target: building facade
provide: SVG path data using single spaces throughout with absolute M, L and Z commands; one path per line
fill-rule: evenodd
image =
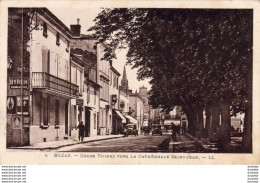
M 69 115 L 70 113 L 69 133 L 69 137 L 73 138 L 77 137 L 78 133 L 77 127 L 79 124 L 79 122 L 83 122 L 84 125 L 86 123 L 84 117 L 83 99 L 84 85 L 84 67 L 85 65 L 81 56 L 79 55 L 77 55 L 71 54 L 71 82 L 79 86 L 79 98 L 70 100 L 70 108 Z
M 70 40 L 73 36 L 71 31 L 54 15 L 47 8 L 10 8 L 8 14 L 8 32 L 9 36 L 8 43 L 8 64 L 12 62 L 12 67 L 8 71 L 8 80 L 7 103 L 9 107 L 7 117 L 7 146 L 27 145 L 32 143 L 52 141 L 67 138 L 69 134 L 69 121 L 70 99 L 74 99 L 79 97 L 79 86 L 71 82 L 70 73 Z
M 104 50 L 106 49 L 106 45 L 104 44 L 98 44 L 97 47 L 97 56 L 98 68 L 99 72 L 97 77 L 98 83 L 101 87 L 100 92 L 100 96 L 99 113 L 98 130 L 98 134 L 100 135 L 104 135 L 109 134 L 111 133 L 109 125 L 110 123 L 111 125 L 110 120 L 112 120 L 112 112 L 109 101 L 110 92 L 109 91 L 109 78 L 110 64 L 108 61 L 102 60 L 102 59 L 104 55 Z
M 101 86 L 98 84 L 99 66 L 97 49 L 96 45 L 97 39 L 93 37 L 81 34 L 81 26 L 78 18 L 77 24 L 70 26 L 72 32 L 73 32 L 74 36 L 71 42 L 71 53 L 72 53 L 81 57 L 84 64 L 83 91 L 82 99 L 77 99 L 76 102 L 82 106 L 80 111 L 75 108 L 76 112 L 77 110 L 76 115 L 82 119 L 77 121 L 83 121 L 85 128 L 85 134 L 84 132 L 85 137 L 94 136 L 99 135 L 99 112 L 100 94 L 100 90 Z
M 139 131 L 139 133 L 142 125 L 143 125 L 144 119 L 144 104 L 142 99 L 137 92 L 135 93 L 130 93 L 129 96 L 129 107 L 130 105 L 129 109 L 132 117 L 137 120 L 137 128 Z
M 123 124 L 127 123 L 125 118 L 122 114 L 119 109 L 119 100 L 120 102 L 119 93 L 119 81 L 120 73 L 112 66 L 112 62 L 111 61 L 110 68 L 110 89 L 109 87 L 110 93 L 110 103 L 112 110 L 112 124 L 110 124 L 111 128 L 111 134 L 119 134 L 123 132 Z
M 143 102 L 144 107 L 144 111 L 143 124 L 142 122 L 141 126 L 149 126 L 150 113 L 149 98 L 148 92 L 146 87 L 142 86 L 143 87 L 139 87 L 139 95 L 141 98 Z

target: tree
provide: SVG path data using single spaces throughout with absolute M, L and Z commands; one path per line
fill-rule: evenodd
M 132 64 L 133 68 L 138 68 L 138 79 L 151 78 L 152 87 L 150 101 L 153 107 L 161 106 L 165 109 L 170 109 L 176 105 L 182 106 L 188 118 L 192 128 L 191 132 L 200 136 L 202 130 L 201 111 L 210 106 L 216 106 L 221 113 L 222 130 L 220 136 L 222 140 L 222 145 L 228 144 L 230 136 L 230 112 L 234 114 L 241 112 L 250 111 L 251 91 L 252 90 L 250 77 L 252 60 L 252 10 L 224 10 L 192 9 L 105 9 L 95 19 L 96 23 L 90 30 L 95 30 L 95 36 L 100 37 L 100 42 L 106 42 L 108 46 L 107 53 L 104 58 L 108 60 L 115 58 L 115 50 L 128 46 L 129 50 L 127 55 L 128 63 Z M 249 118 L 247 125 L 251 123 Z M 246 136 L 250 137 L 251 132 Z M 233 106 L 231 111 L 229 106 Z M 245 140 L 250 143 L 250 139 Z

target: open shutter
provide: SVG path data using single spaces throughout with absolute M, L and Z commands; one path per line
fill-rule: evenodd
M 50 72 L 49 68 L 50 62 L 50 50 L 46 49 L 42 49 L 42 72 L 48 73 Z

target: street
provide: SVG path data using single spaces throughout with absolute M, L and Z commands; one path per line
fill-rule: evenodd
M 166 134 L 163 134 L 163 136 L 156 135 L 152 136 L 151 134 L 148 136 L 138 135 L 140 136 L 132 136 L 115 139 L 99 141 L 95 142 L 79 144 L 60 148 L 56 151 L 61 152 L 185 152 L 189 153 L 196 152 L 205 152 L 205 150 L 195 141 L 186 135 L 182 134 L 178 135 L 178 141 L 176 142 L 171 141 L 171 134 L 170 133 Z
M 60 152 L 156 152 L 160 151 L 160 147 L 162 150 L 161 143 L 162 145 L 163 141 L 166 141 L 171 137 L 167 135 L 159 136 L 153 136 L 150 134 L 149 136 L 145 136 L 141 135 L 137 136 L 130 136 L 117 139 L 107 140 L 88 143 L 84 144 L 80 144 L 72 146 L 61 148 L 57 150 Z

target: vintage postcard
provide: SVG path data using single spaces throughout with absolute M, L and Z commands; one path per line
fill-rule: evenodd
M 0 131 L 1 137 L 0 164 L 7 164 L 170 164 L 260 164 L 259 132 L 260 128 L 259 105 L 259 59 L 260 5 L 259 1 L 64 1 L 1 1 L 0 21 L 1 55 L 1 102 Z

